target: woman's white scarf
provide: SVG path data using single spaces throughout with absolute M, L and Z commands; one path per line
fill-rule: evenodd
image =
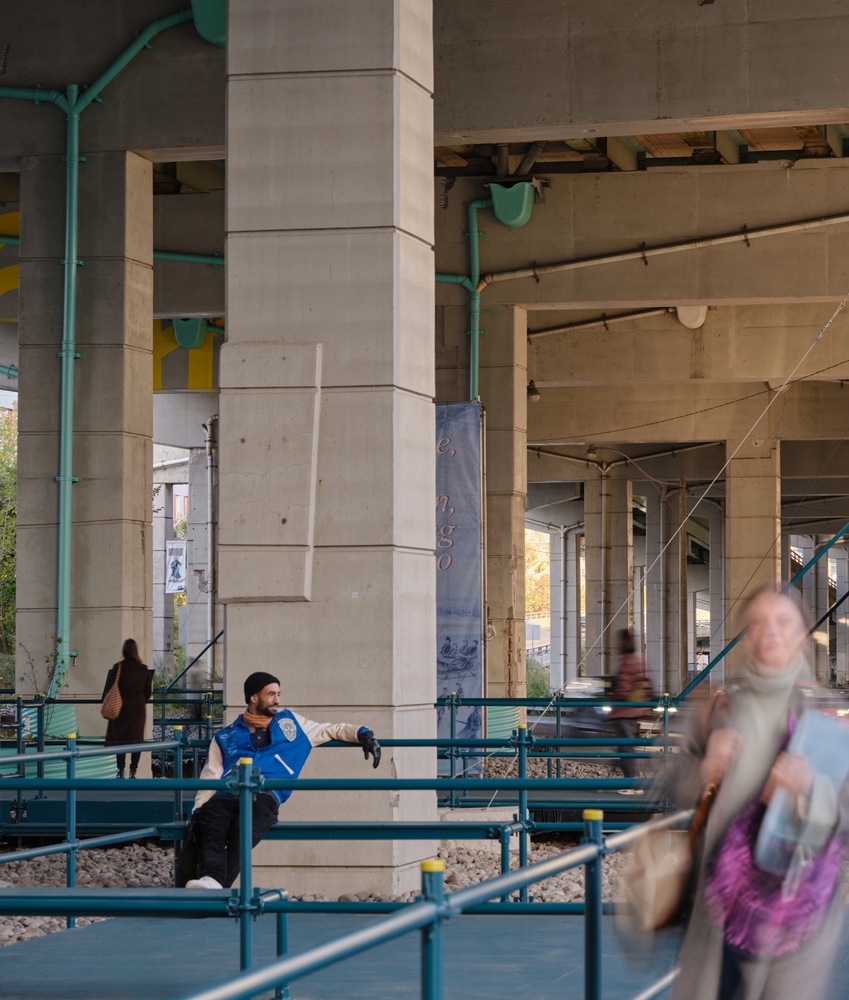
M 797 682 L 808 666 L 806 657 L 800 652 L 784 670 L 778 671 L 754 662 L 745 663 L 743 674 L 745 683 L 731 695 L 732 724 L 741 737 L 741 746 L 722 784 L 710 817 L 713 830 L 724 830 L 741 809 L 756 796 L 763 785 L 787 735 L 789 711 Z

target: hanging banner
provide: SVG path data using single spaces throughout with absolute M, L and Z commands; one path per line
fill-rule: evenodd
M 186 540 L 168 540 L 166 544 L 166 571 L 165 592 L 172 594 L 185 592 L 186 566 Z
M 448 697 L 453 691 L 460 699 L 483 697 L 484 521 L 483 515 L 482 408 L 478 402 L 436 405 L 436 528 L 437 690 L 439 697 Z M 456 711 L 455 736 L 464 739 L 482 738 L 482 713 L 479 706 L 462 705 Z M 438 738 L 451 737 L 451 710 L 441 705 L 437 710 Z M 439 774 L 449 774 L 449 761 L 440 761 Z M 480 758 L 474 758 L 470 770 L 479 774 L 481 767 Z

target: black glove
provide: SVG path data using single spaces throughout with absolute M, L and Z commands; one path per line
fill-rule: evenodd
M 377 768 L 381 759 L 381 747 L 371 730 L 366 729 L 360 732 L 357 737 L 358 741 L 362 746 L 365 760 L 368 760 L 370 753 L 373 758 L 373 768 Z

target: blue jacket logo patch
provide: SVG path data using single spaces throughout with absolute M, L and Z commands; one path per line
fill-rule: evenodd
M 297 734 L 297 729 L 294 721 L 285 717 L 280 724 L 280 729 L 284 737 L 290 742 L 294 740 Z

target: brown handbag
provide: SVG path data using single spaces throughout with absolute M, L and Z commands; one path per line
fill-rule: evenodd
M 100 710 L 100 714 L 106 719 L 112 721 L 118 718 L 122 709 L 122 698 L 119 687 L 119 682 L 121 671 L 121 664 L 118 664 L 116 676 L 112 684 L 103 699 Z
M 698 849 L 698 840 L 706 825 L 710 809 L 716 795 L 717 785 L 711 782 L 703 790 L 688 831 L 671 830 L 667 827 L 655 830 L 650 826 L 633 848 L 624 878 L 628 897 L 627 913 L 632 926 L 639 931 L 655 931 L 681 923 L 685 917 L 692 885 L 694 864 Z

